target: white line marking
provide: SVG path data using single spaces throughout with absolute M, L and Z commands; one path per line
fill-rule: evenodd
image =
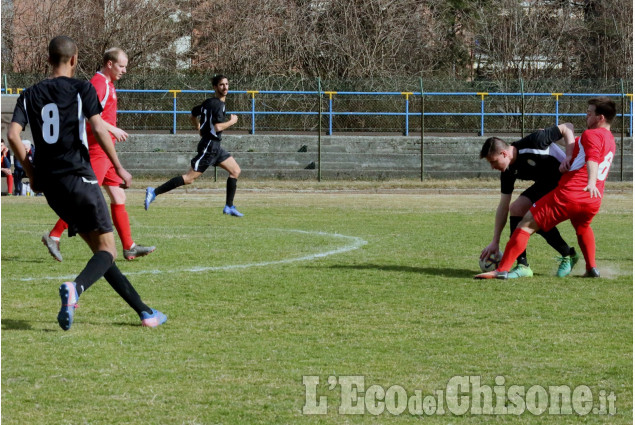
M 165 270 L 144 270 L 124 273 L 128 276 L 150 274 L 175 273 L 188 272 L 193 273 L 223 271 L 245 269 L 253 267 L 260 267 L 306 261 L 310 261 L 359 249 L 369 242 L 361 238 L 353 236 L 349 236 L 336 233 L 331 233 L 316 231 L 309 231 L 289 229 L 272 229 L 272 230 L 313 235 L 333 237 L 351 242 L 347 245 L 333 250 L 297 257 L 280 260 L 221 266 L 205 266 L 188 268 Z M 73 275 L 71 276 L 52 276 L 21 278 L 20 281 L 49 280 L 69 281 L 73 279 L 77 276 Z

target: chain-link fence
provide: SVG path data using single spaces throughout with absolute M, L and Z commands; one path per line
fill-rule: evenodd
M 632 80 L 555 80 L 525 81 L 519 80 L 466 82 L 449 79 L 392 78 L 388 79 L 328 80 L 282 77 L 231 77 L 227 109 L 239 115 L 239 121 L 231 130 L 249 132 L 316 132 L 320 125 L 325 134 L 352 133 L 382 133 L 409 134 L 421 132 L 423 126 L 424 132 L 474 134 L 510 133 L 521 134 L 559 122 L 570 121 L 578 128 L 585 128 L 584 116 L 587 98 L 593 95 L 611 95 L 618 105 L 618 116 L 612 126 L 617 133 L 624 127 L 627 134 L 632 133 Z M 210 75 L 200 74 L 128 74 L 117 84 L 118 92 L 119 125 L 128 130 L 177 132 L 191 129 L 189 118 L 191 108 L 213 94 Z M 43 76 L 5 73 L 3 80 L 5 86 L 13 89 L 26 87 L 40 80 Z

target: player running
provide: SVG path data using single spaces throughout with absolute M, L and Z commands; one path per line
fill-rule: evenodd
M 140 317 L 142 326 L 156 327 L 168 320 L 164 314 L 145 305 L 135 289 L 115 264 L 116 250 L 111 221 L 106 203 L 90 163 L 85 132 L 86 118 L 90 122 L 93 133 L 121 179 L 123 188 L 129 187 L 132 177 L 121 165 L 105 125 L 100 115 L 102 109 L 93 86 L 89 82 L 72 79 L 77 67 L 78 51 L 76 43 L 70 37 L 58 36 L 50 41 L 48 62 L 52 65 L 52 76 L 25 90 L 19 96 L 8 132 L 8 138 L 15 155 L 22 164 L 34 190 L 43 192 L 50 207 L 68 224 L 69 236 L 79 234 L 91 248 L 93 255 L 74 282 L 65 282 L 60 286 L 61 308 L 58 314 L 58 323 L 63 330 L 69 330 L 74 320 L 74 314 L 79 296 L 103 276 L 113 288 L 135 311 Z M 26 152 L 19 135 L 28 123 L 31 129 L 36 149 L 32 165 L 26 158 Z
M 570 156 L 573 150 L 574 141 L 573 124 L 565 123 L 535 132 L 510 145 L 496 137 L 488 138 L 481 149 L 480 158 L 486 158 L 492 168 L 501 171 L 501 197 L 496 211 L 493 240 L 482 250 L 481 259 L 487 258 L 491 255 L 498 253 L 501 235 L 509 214 L 510 234 L 514 232 L 518 224 L 533 204 L 556 187 L 562 175 L 559 168 L 567 155 L 554 143 L 562 139 Z M 564 277 L 568 275 L 578 260 L 575 250 L 564 241 L 556 227 L 547 232 L 537 231 L 560 255 L 557 276 Z M 508 278 L 527 277 L 533 276 L 533 272 L 529 266 L 525 250 L 517 258 L 517 264 L 508 274 Z M 532 185 L 520 194 L 515 201 L 510 202 L 516 179 L 534 181 Z
M 560 170 L 567 171 L 561 179 L 557 188 L 534 204 L 524 217 L 506 246 L 503 258 L 495 271 L 475 275 L 477 279 L 495 278 L 506 279 L 514 260 L 525 248 L 531 235 L 540 229 L 548 231 L 564 220 L 570 220 L 576 231 L 578 242 L 586 262 L 586 273 L 582 276 L 595 278 L 600 277 L 595 256 L 596 251 L 594 234 L 590 225 L 594 217 L 599 211 L 604 190 L 604 186 L 616 149 L 614 138 L 610 130 L 611 123 L 616 114 L 615 102 L 605 97 L 589 99 L 586 117 L 587 128 L 577 140 L 574 147 L 572 159 L 563 163 Z
M 137 245 L 132 238 L 129 217 L 125 206 L 126 196 L 124 189 L 119 186 L 122 182 L 109 158 L 97 141 L 89 124 L 87 130 L 88 145 L 91 165 L 95 173 L 99 185 L 104 187 L 109 196 L 112 219 L 122 244 L 124 259 L 130 260 L 147 255 L 155 250 L 155 246 L 145 246 Z M 101 115 L 106 128 L 109 132 L 113 144 L 125 141 L 128 135 L 125 131 L 117 127 L 117 97 L 114 82 L 119 80 L 126 72 L 128 57 L 122 49 L 114 47 L 106 50 L 103 56 L 102 67 L 89 82 L 95 87 L 98 98 L 103 108 Z M 60 237 L 68 225 L 60 218 L 51 231 L 43 235 L 42 242 L 48 248 L 49 252 L 60 263 L 63 259 L 60 249 Z
M 150 187 L 146 188 L 146 196 L 144 202 L 144 206 L 147 211 L 150 205 L 158 195 L 162 194 L 184 185 L 193 183 L 210 165 L 223 167 L 229 174 L 226 189 L 226 204 L 222 213 L 240 218 L 244 215 L 236 209 L 233 202 L 237 186 L 237 180 L 241 172 L 240 167 L 230 153 L 221 147 L 222 132 L 236 123 L 238 119 L 237 115 L 231 114 L 228 120 L 225 110 L 225 101 L 229 87 L 228 78 L 222 75 L 215 75 L 212 80 L 215 96 L 206 100 L 202 104 L 192 108 L 190 120 L 201 136 L 196 155 L 191 161 L 191 168 L 185 175 L 175 177 L 156 188 Z

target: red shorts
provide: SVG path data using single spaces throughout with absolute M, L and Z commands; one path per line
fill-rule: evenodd
M 99 154 L 95 154 L 91 151 L 91 165 L 96 176 L 98 182 L 100 186 L 119 186 L 123 181 L 116 172 L 110 160 L 105 153 Z
M 534 219 L 539 226 L 544 231 L 549 231 L 558 224 L 566 220 L 570 220 L 575 229 L 586 227 L 590 225 L 594 217 L 599 211 L 601 203 L 601 199 L 597 198 L 593 199 L 589 198 L 588 202 L 584 202 L 568 200 L 561 191 L 557 188 L 538 200 L 530 209 Z

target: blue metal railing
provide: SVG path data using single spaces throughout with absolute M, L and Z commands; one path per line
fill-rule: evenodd
M 411 98 L 423 96 L 425 98 L 455 96 L 479 99 L 480 112 L 426 111 L 422 114 L 427 117 L 440 116 L 467 117 L 480 117 L 479 135 L 485 135 L 485 117 L 554 117 L 555 123 L 559 123 L 561 117 L 583 117 L 586 113 L 570 113 L 560 112 L 560 102 L 563 97 L 589 97 L 604 96 L 627 99 L 628 111 L 618 113 L 617 117 L 628 119 L 627 133 L 630 137 L 633 133 L 633 95 L 629 93 L 555 93 L 481 92 L 364 92 L 342 91 L 285 91 L 263 90 L 231 90 L 229 94 L 246 94 L 251 97 L 249 110 L 230 111 L 234 114 L 250 116 L 251 121 L 250 130 L 251 135 L 256 133 L 256 120 L 257 116 L 278 115 L 326 115 L 328 120 L 327 135 L 333 135 L 333 118 L 337 116 L 388 116 L 403 117 L 405 121 L 403 135 L 409 135 L 409 117 L 421 117 L 421 112 L 409 112 Z M 256 95 L 282 95 L 315 96 L 317 102 L 321 102 L 322 96 L 328 96 L 328 109 L 322 113 L 310 110 L 300 111 L 268 110 L 257 110 Z M 380 96 L 389 97 L 398 96 L 404 99 L 404 112 L 390 111 L 336 111 L 334 98 L 347 96 Z M 554 112 L 525 112 L 523 107 L 523 112 L 487 112 L 485 99 L 490 96 L 494 97 L 499 96 L 517 97 L 524 102 L 527 97 L 555 97 Z M 206 90 L 156 90 L 118 89 L 119 94 L 130 93 L 140 93 L 173 94 L 172 110 L 118 110 L 119 114 L 172 114 L 172 133 L 177 134 L 177 115 L 190 114 L 190 109 L 178 110 L 178 95 L 183 93 L 212 95 L 214 91 Z M 15 90 L 2 88 L 0 92 L 4 94 L 20 93 L 22 89 Z

